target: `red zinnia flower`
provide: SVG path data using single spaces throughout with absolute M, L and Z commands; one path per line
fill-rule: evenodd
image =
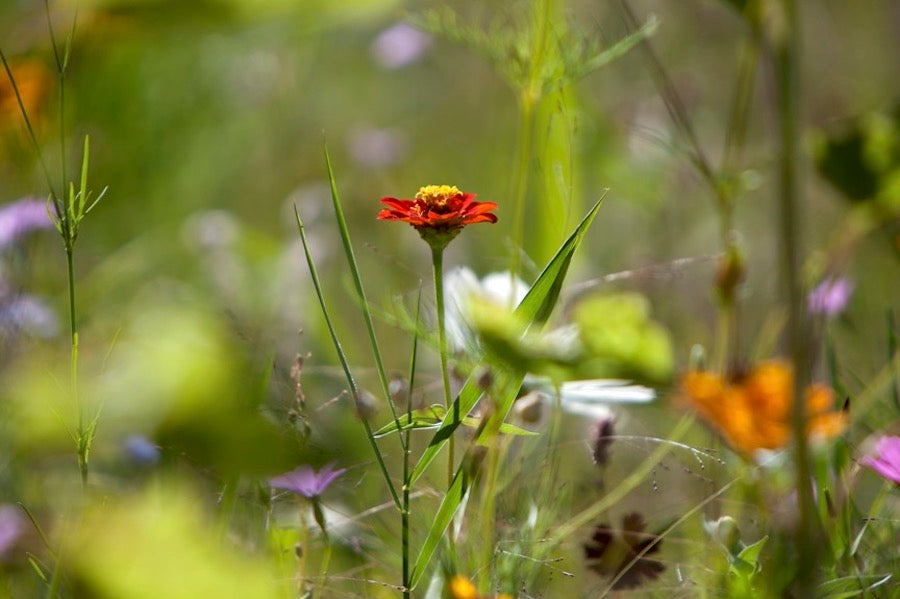
M 388 197 L 380 199 L 388 208 L 381 210 L 377 218 L 383 220 L 395 220 L 404 221 L 415 227 L 429 244 L 443 247 L 466 225 L 482 222 L 496 223 L 498 217 L 490 212 L 498 207 L 494 202 L 474 202 L 475 194 L 461 192 L 456 186 L 444 185 L 430 185 L 420 188 L 413 201 Z

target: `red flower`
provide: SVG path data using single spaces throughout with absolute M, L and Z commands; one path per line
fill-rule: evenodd
M 440 251 L 467 225 L 482 222 L 496 223 L 497 216 L 489 212 L 498 206 L 493 202 L 474 202 L 475 194 L 461 192 L 456 186 L 444 185 L 431 185 L 420 188 L 413 201 L 388 197 L 380 199 L 388 208 L 381 210 L 377 218 L 383 220 L 395 220 L 404 221 L 413 226 L 435 251 Z
M 485 222 L 495 223 L 498 217 L 489 212 L 498 206 L 492 202 L 474 202 L 475 194 L 461 192 L 456 186 L 442 185 L 429 185 L 419 189 L 414 200 L 406 200 L 389 197 L 382 198 L 381 202 L 389 207 L 379 212 L 378 219 L 385 220 L 398 220 L 407 222 L 417 229 L 427 228 L 436 229 L 458 229 L 470 224 Z

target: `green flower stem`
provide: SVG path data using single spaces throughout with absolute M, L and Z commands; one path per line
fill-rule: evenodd
M 307 518 L 307 510 L 306 499 L 298 495 L 299 503 L 300 529 L 300 554 L 298 562 L 297 577 L 298 596 L 302 597 L 304 593 L 304 584 L 306 573 L 307 562 L 309 551 L 309 528 Z
M 529 89 L 521 92 L 520 105 L 517 160 L 511 197 L 513 207 L 512 238 L 513 242 L 510 273 L 513 282 L 521 270 L 521 255 L 524 250 L 524 214 L 534 134 L 535 110 L 538 99 L 533 96 Z
M 401 519 L 402 567 L 402 573 L 403 599 L 409 599 L 411 595 L 410 566 L 409 522 L 410 510 L 410 490 L 411 484 L 410 461 L 411 456 L 410 443 L 410 428 L 400 434 L 403 439 L 403 475 Z M 417 297 L 416 325 L 411 354 L 408 388 L 407 405 L 407 422 L 412 422 L 412 407 L 417 357 L 418 335 L 420 320 L 421 296 L 421 286 Z
M 443 280 L 443 267 L 442 263 L 443 247 L 432 246 L 432 257 L 439 343 L 439 349 L 443 384 L 445 409 L 450 410 L 452 400 L 448 367 L 448 355 L 445 324 L 445 314 Z M 447 469 L 448 477 L 448 489 L 452 482 L 454 473 L 454 437 L 450 436 L 448 446 L 448 465 Z M 454 427 L 458 426 L 460 419 L 459 404 L 455 403 L 453 413 L 453 423 Z
M 76 433 L 77 453 L 80 474 L 83 488 L 87 486 L 89 471 L 88 459 L 89 459 L 90 444 L 86 439 L 86 433 L 82 408 L 79 400 L 77 379 L 78 371 L 77 365 L 78 357 L 78 336 L 76 320 L 75 284 L 74 271 L 74 260 L 73 249 L 70 245 L 66 250 L 68 288 L 71 344 L 71 391 L 75 407 L 77 420 L 77 429 Z
M 326 522 L 320 499 L 317 495 L 309 499 L 312 505 L 315 520 L 322 534 L 324 543 L 324 550 L 319 569 L 319 576 L 316 585 L 315 597 L 322 596 L 327 578 L 327 574 L 332 552 L 331 542 L 327 530 Z

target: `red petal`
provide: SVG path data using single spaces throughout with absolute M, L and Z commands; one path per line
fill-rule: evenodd
M 380 201 L 384 204 L 395 210 L 403 212 L 407 212 L 414 206 L 415 202 L 410 200 L 405 200 L 389 197 L 383 197 Z
M 497 208 L 497 204 L 493 202 L 474 202 L 467 211 L 468 214 L 480 214 L 494 210 Z
M 462 222 L 467 225 L 483 222 L 497 223 L 497 219 L 496 215 L 492 214 L 479 214 L 475 215 L 467 216 Z

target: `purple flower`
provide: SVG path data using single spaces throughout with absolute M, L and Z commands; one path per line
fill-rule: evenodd
M 371 52 L 374 59 L 381 66 L 388 69 L 396 69 L 407 65 L 417 60 L 431 44 L 430 36 L 404 23 L 398 23 L 381 32 L 374 41 L 371 47 Z
M 0 505 L 0 558 L 12 548 L 25 531 L 25 521 L 19 509 L 15 506 L 7 504 L 8 505 Z
M 23 332 L 34 337 L 51 338 L 58 334 L 58 323 L 56 315 L 40 298 L 28 295 L 21 295 L 17 297 L 3 298 L 3 291 L 0 289 L 0 338 L 11 337 L 15 334 Z
M 130 435 L 123 443 L 124 449 L 129 458 L 139 465 L 144 466 L 149 466 L 154 464 L 159 461 L 160 455 L 159 448 L 149 439 L 141 435 Z
M 853 284 L 845 277 L 834 278 L 829 277 L 822 280 L 808 295 L 808 310 L 812 313 L 832 317 L 840 313 L 845 309 L 853 289 Z
M 48 215 L 46 203 L 40 200 L 28 198 L 24 198 L 0 207 L 0 248 L 6 247 L 15 241 L 21 236 L 33 230 L 53 228 L 53 223 Z
M 303 465 L 289 472 L 270 479 L 270 486 L 291 491 L 310 499 L 320 496 L 335 479 L 344 473 L 346 469 L 333 469 L 334 463 L 329 463 L 317 472 L 311 466 Z
M 900 437 L 894 436 L 885 436 L 880 439 L 876 445 L 875 449 L 876 457 L 867 456 L 862 459 L 861 463 L 870 467 L 887 479 L 892 481 L 897 484 L 900 484 Z

